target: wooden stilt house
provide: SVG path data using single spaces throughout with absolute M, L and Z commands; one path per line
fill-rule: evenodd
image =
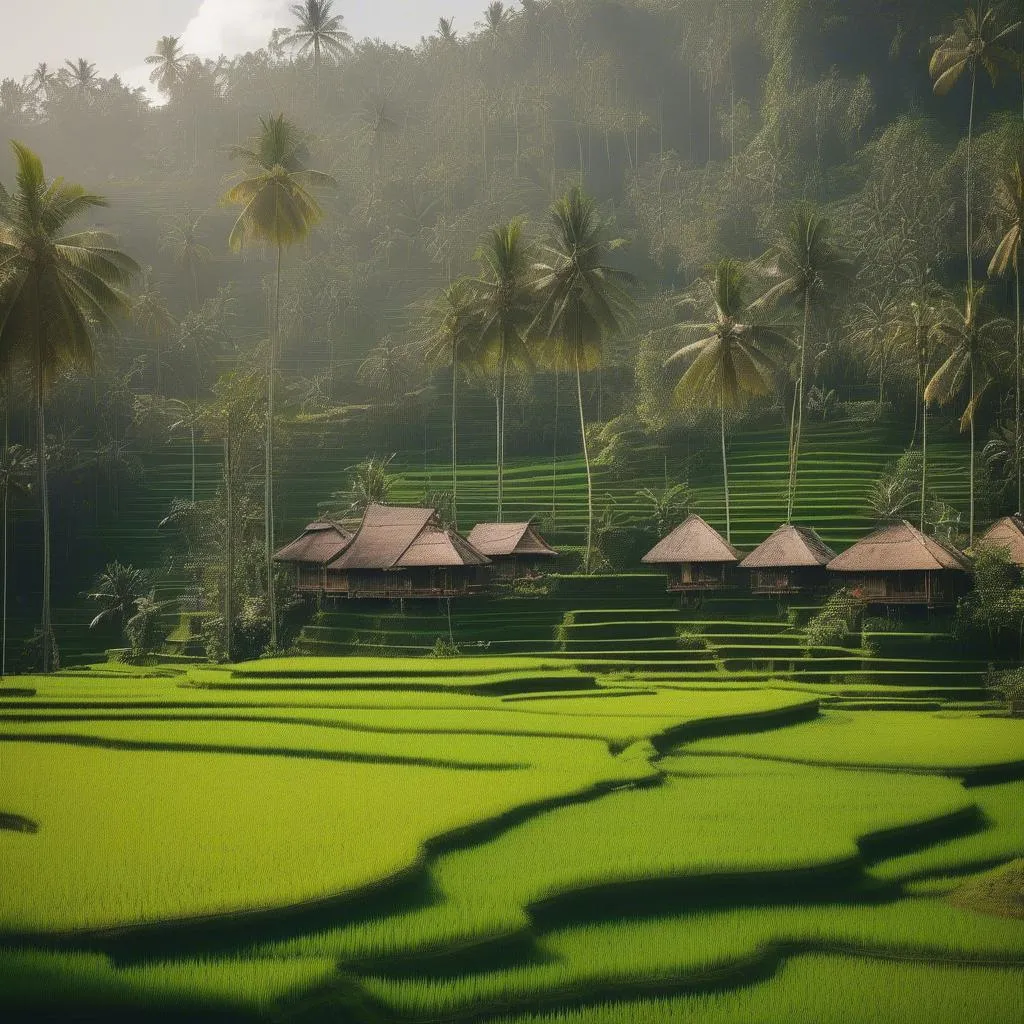
M 482 593 L 486 584 L 486 569 L 490 560 L 455 531 L 442 524 L 435 510 L 430 508 L 386 506 L 375 504 L 367 508 L 360 527 L 350 545 L 326 566 L 326 594 L 353 598 L 381 598 L 385 599 L 458 597 Z
M 826 568 L 832 575 L 869 604 L 934 607 L 953 606 L 969 585 L 970 562 L 962 553 L 926 535 L 905 520 L 876 530 L 831 561 Z
M 514 523 L 482 523 L 475 526 L 468 536 L 468 543 L 491 560 L 491 577 L 501 580 L 510 580 L 530 576 L 550 569 L 558 554 L 544 539 L 530 522 Z
M 296 590 L 302 593 L 313 593 L 322 594 L 326 589 L 326 575 L 328 563 L 337 558 L 352 542 L 354 535 L 343 527 L 331 521 L 317 521 L 308 525 L 300 536 L 274 554 L 274 562 L 294 567 Z
M 740 560 L 740 552 L 699 516 L 691 515 L 642 558 L 644 564 L 660 566 L 665 570 L 668 578 L 667 590 L 671 593 L 687 593 L 717 591 L 724 589 L 734 584 L 734 571 Z
M 786 523 L 776 530 L 740 563 L 740 567 L 751 572 L 751 591 L 757 595 L 794 595 L 823 589 L 829 584 L 825 566 L 836 557 L 835 551 L 825 544 L 813 529 Z

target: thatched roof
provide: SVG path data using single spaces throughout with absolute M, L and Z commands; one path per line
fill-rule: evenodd
M 1005 549 L 1013 563 L 1019 566 L 1024 566 L 1024 518 L 1019 513 L 999 520 L 987 531 L 978 542 L 979 546 Z
M 498 557 L 520 555 L 556 557 L 558 552 L 552 549 L 529 522 L 520 523 L 482 523 L 475 526 L 468 536 L 469 543 L 480 552 L 491 558 Z
M 812 528 L 786 524 L 776 530 L 740 563 L 742 568 L 753 569 L 794 568 L 824 566 L 836 557 L 835 551 L 825 544 Z
M 273 557 L 276 562 L 292 564 L 324 565 L 336 558 L 349 546 L 353 539 L 354 534 L 335 523 L 326 521 L 318 521 L 308 525 L 298 538 L 278 551 Z
M 414 507 L 399 507 L 372 505 L 367 508 L 359 529 L 350 545 L 331 565 L 332 570 L 387 570 L 417 567 L 442 567 L 484 565 L 490 561 L 454 531 L 443 527 L 434 509 Z
M 713 563 L 737 563 L 741 556 L 739 551 L 729 543 L 703 519 L 696 515 L 692 515 L 647 553 L 642 560 L 645 564 Z
M 963 554 L 927 536 L 908 522 L 904 521 L 881 528 L 858 542 L 827 565 L 828 570 L 843 572 L 875 572 L 943 570 L 968 571 L 971 565 Z

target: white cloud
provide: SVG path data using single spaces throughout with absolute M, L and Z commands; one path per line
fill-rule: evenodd
M 260 48 L 266 44 L 274 28 L 290 24 L 293 19 L 289 15 L 290 0 L 203 0 L 199 9 L 182 33 L 182 45 L 186 51 L 203 57 L 216 58 L 222 54 L 230 56 Z

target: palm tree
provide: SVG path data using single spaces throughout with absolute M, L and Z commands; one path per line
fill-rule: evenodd
M 722 463 L 725 498 L 726 536 L 731 542 L 731 515 L 726 440 L 726 410 L 741 407 L 747 397 L 767 394 L 774 388 L 782 364 L 792 354 L 792 343 L 777 328 L 755 321 L 745 297 L 747 277 L 740 263 L 724 259 L 716 268 L 714 282 L 704 282 L 707 318 L 674 329 L 685 344 L 668 359 L 667 367 L 686 366 L 685 370 L 676 387 L 676 397 L 684 403 L 716 407 L 720 414 Z
M 162 360 L 160 341 L 177 329 L 177 323 L 167 307 L 166 301 L 159 289 L 152 280 L 152 268 L 146 268 L 142 275 L 141 287 L 138 294 L 132 298 L 130 312 L 132 322 L 141 330 L 143 337 L 156 343 L 156 390 L 159 395 L 162 390 L 161 366 Z
M 499 0 L 493 0 L 493 2 L 489 3 L 484 13 L 484 22 L 487 29 L 492 32 L 496 32 L 506 24 L 508 19 L 508 12 L 505 8 L 504 3 Z
M 298 51 L 300 57 L 312 55 L 316 78 L 316 96 L 319 97 L 320 83 L 320 69 L 324 58 L 335 62 L 350 52 L 351 37 L 343 26 L 343 15 L 332 15 L 333 0 L 306 0 L 290 5 L 290 12 L 299 22 L 298 27 L 292 30 L 286 38 L 286 43 Z
M 898 299 L 887 291 L 883 293 L 873 292 L 863 301 L 857 304 L 852 311 L 851 340 L 864 346 L 869 364 L 873 363 L 878 373 L 878 410 L 880 416 L 884 405 L 885 384 L 892 360 L 900 353 L 901 309 Z
M 42 62 L 37 65 L 30 78 L 30 82 L 33 89 L 37 94 L 45 97 L 56 76 L 46 62 Z
M 154 67 L 148 79 L 163 94 L 170 97 L 182 86 L 186 79 L 189 63 L 195 58 L 183 51 L 180 42 L 180 37 L 167 35 L 160 38 L 155 45 L 154 53 L 145 58 L 145 63 Z
M 446 43 L 455 43 L 457 40 L 457 33 L 454 28 L 454 18 L 450 18 L 440 17 L 438 24 L 438 35 L 441 42 Z
M 152 590 L 152 584 L 147 573 L 130 565 L 124 565 L 115 560 L 107 565 L 96 579 L 93 590 L 86 595 L 89 600 L 101 604 L 101 609 L 90 623 L 90 630 L 111 619 L 117 619 L 123 627 L 134 614 L 137 601 Z
M 63 180 L 47 181 L 40 158 L 21 143 L 12 142 L 17 162 L 16 188 L 9 194 L 0 186 L 0 370 L 5 370 L 14 360 L 23 359 L 34 369 L 37 429 L 37 455 L 43 534 L 42 646 L 44 673 L 50 670 L 53 640 L 50 601 L 51 560 L 45 417 L 45 396 L 50 385 L 65 367 L 88 367 L 93 361 L 93 325 L 113 328 L 112 315 L 129 311 L 129 300 L 123 290 L 140 267 L 116 247 L 109 235 L 94 231 L 62 234 L 69 222 L 104 204 L 105 200 Z
M 483 361 L 497 375 L 497 519 L 503 522 L 503 503 L 506 384 L 510 364 L 529 367 L 532 362 L 526 344 L 527 333 L 534 316 L 534 297 L 530 290 L 531 250 L 524 236 L 522 219 L 514 219 L 492 229 L 476 252 L 475 259 L 481 264 L 482 272 L 472 285 L 477 294 L 477 312 L 479 325 L 478 350 Z
M 1004 43 L 1022 27 L 1020 21 L 1005 27 L 1001 25 L 998 7 L 989 0 L 977 0 L 976 5 L 967 7 L 962 15 L 955 20 L 951 33 L 942 39 L 933 54 L 929 67 L 935 94 L 942 97 L 948 94 L 966 72 L 970 75 L 971 87 L 967 140 L 965 195 L 966 245 L 969 293 L 974 288 L 973 265 L 974 243 L 972 221 L 972 149 L 978 70 L 980 65 L 987 73 L 994 86 L 996 82 L 1000 63 L 1015 64 L 1016 54 Z
M 963 308 L 951 306 L 936 329 L 950 347 L 951 353 L 934 374 L 926 387 L 925 401 L 950 402 L 967 387 L 967 404 L 960 420 L 961 431 L 970 431 L 969 532 L 970 544 L 974 542 L 975 498 L 975 426 L 977 409 L 988 387 L 999 376 L 996 361 L 1002 339 L 1008 334 L 1009 322 L 992 316 L 984 304 L 985 288 L 976 286 L 966 288 Z
M 789 480 L 788 484 L 787 521 L 792 521 L 796 495 L 807 369 L 807 346 L 811 311 L 814 305 L 820 302 L 841 282 L 849 278 L 852 268 L 846 260 L 842 259 L 830 242 L 830 222 L 812 212 L 801 209 L 790 224 L 785 235 L 763 263 L 768 276 L 775 282 L 753 306 L 757 308 L 770 308 L 785 300 L 792 300 L 803 303 L 803 315 L 798 374 L 795 386 L 790 428 Z
M 30 450 L 18 444 L 7 444 L 0 453 L 0 491 L 2 495 L 3 571 L 1 620 L 2 624 L 2 637 L 0 641 L 0 678 L 6 677 L 8 587 L 9 577 L 9 542 L 10 506 L 12 499 L 18 496 L 27 496 L 31 490 L 30 478 L 36 459 Z
M 458 473 L 457 393 L 460 369 L 477 358 L 476 346 L 482 332 L 471 282 L 462 278 L 446 288 L 428 312 L 428 324 L 429 334 L 425 355 L 427 363 L 434 366 L 449 364 L 451 368 L 451 423 L 452 483 L 451 502 L 453 519 L 457 522 Z
M 269 244 L 277 249 L 273 334 L 268 347 L 265 492 L 266 569 L 272 645 L 276 645 L 277 629 L 273 555 L 274 549 L 273 471 L 276 357 L 280 342 L 280 307 L 281 269 L 284 249 L 305 240 L 324 214 L 310 190 L 317 187 L 332 188 L 336 181 L 325 173 L 304 168 L 308 153 L 298 127 L 282 115 L 261 120 L 261 133 L 246 147 L 235 147 L 231 155 L 245 162 L 248 174 L 225 194 L 222 201 L 243 207 L 229 236 L 229 246 L 235 252 L 252 243 Z
M 1024 155 L 1018 158 L 1010 172 L 1003 176 L 997 184 L 993 197 L 994 219 L 1002 234 L 989 265 L 989 276 L 1001 276 L 1007 274 L 1012 266 L 1015 279 L 1015 338 L 1014 353 L 1015 432 L 1019 439 L 1021 431 L 1021 364 L 1022 329 L 1021 253 L 1024 242 Z M 1017 511 L 1024 509 L 1024 486 L 1021 463 L 1018 457 L 1016 464 L 1017 498 Z M 1014 449 L 1019 453 L 1020 443 Z
M 62 70 L 67 77 L 71 85 L 81 98 L 86 96 L 95 90 L 99 81 L 95 65 L 81 57 L 77 61 L 65 60 L 65 66 Z
M 607 230 L 593 199 L 575 186 L 551 208 L 552 233 L 536 267 L 537 279 L 535 288 L 541 306 L 535 320 L 536 328 L 554 350 L 557 363 L 574 366 L 582 445 L 587 478 L 588 520 L 585 568 L 589 567 L 593 538 L 593 481 L 587 441 L 582 392 L 582 372 L 600 366 L 605 341 L 621 333 L 631 318 L 634 306 L 631 290 L 637 284 L 633 276 L 606 264 L 611 253 L 623 247 L 625 240 L 607 237 Z
M 185 211 L 178 219 L 169 224 L 161 240 L 161 248 L 170 252 L 176 266 L 190 275 L 192 283 L 194 309 L 200 306 L 200 298 L 198 280 L 199 272 L 212 258 L 211 250 L 200 240 L 199 227 L 202 216 Z

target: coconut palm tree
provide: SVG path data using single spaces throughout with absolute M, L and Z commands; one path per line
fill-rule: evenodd
M 529 367 L 532 363 L 526 344 L 527 334 L 535 314 L 535 298 L 530 286 L 532 251 L 524 236 L 524 222 L 515 218 L 492 229 L 477 250 L 474 258 L 481 264 L 481 275 L 471 283 L 477 295 L 477 315 L 479 334 L 476 344 L 482 361 L 497 376 L 497 519 L 503 521 L 503 503 L 506 385 L 510 365 Z
M 2 607 L 0 611 L 0 625 L 2 632 L 0 639 L 0 678 L 6 676 L 8 589 L 9 575 L 9 546 L 10 508 L 12 501 L 19 496 L 28 496 L 31 490 L 30 480 L 36 459 L 30 449 L 16 444 L 7 444 L 0 452 L 0 494 L 2 498 L 2 534 L 3 562 Z
M 299 23 L 297 28 L 291 30 L 285 41 L 288 45 L 297 50 L 300 57 L 312 56 L 316 77 L 316 96 L 319 97 L 320 83 L 320 69 L 324 59 L 335 62 L 350 52 L 351 37 L 344 27 L 343 16 L 332 14 L 333 0 L 304 0 L 290 5 L 290 11 Z
M 801 303 L 803 314 L 798 374 L 795 386 L 790 431 L 787 521 L 792 521 L 796 495 L 808 358 L 808 339 L 811 313 L 814 306 L 822 302 L 839 284 L 852 276 L 852 265 L 841 257 L 830 241 L 830 222 L 811 211 L 800 210 L 790 224 L 784 236 L 762 262 L 762 266 L 772 284 L 754 305 L 755 309 L 768 309 L 788 300 Z
M 748 397 L 764 395 L 774 388 L 782 367 L 792 355 L 793 343 L 777 328 L 758 320 L 746 300 L 747 277 L 741 265 L 733 260 L 722 260 L 716 268 L 714 282 L 703 282 L 703 318 L 673 329 L 684 343 L 667 361 L 667 368 L 686 367 L 676 386 L 677 399 L 686 404 L 716 408 L 719 412 L 727 539 L 731 540 L 731 514 L 726 439 L 727 410 L 741 407 Z
M 488 31 L 495 32 L 502 28 L 508 22 L 509 14 L 501 0 L 493 0 L 487 7 L 484 12 L 484 24 Z
M 600 366 L 605 342 L 622 332 L 632 317 L 634 306 L 632 290 L 637 284 L 633 276 L 607 264 L 611 254 L 625 245 L 624 239 L 610 237 L 593 199 L 575 186 L 551 208 L 551 236 L 542 248 L 540 261 L 535 268 L 537 278 L 534 286 L 539 302 L 539 311 L 534 322 L 535 329 L 553 350 L 557 364 L 573 366 L 575 373 L 582 445 L 587 477 L 588 518 L 587 541 L 584 565 L 588 569 L 593 542 L 593 481 L 587 441 L 582 392 L 582 373 Z
M 429 366 L 451 365 L 451 424 L 452 480 L 451 502 L 453 519 L 457 521 L 458 473 L 458 437 L 457 402 L 459 374 L 469 364 L 478 360 L 477 344 L 481 335 L 481 327 L 472 284 L 468 279 L 460 279 L 446 288 L 428 311 L 427 322 L 429 333 L 424 355 Z
M 30 77 L 30 82 L 33 89 L 38 95 L 45 98 L 56 77 L 55 73 L 52 71 L 47 63 L 41 61 L 36 67 Z
M 165 35 L 157 41 L 153 54 L 145 58 L 145 63 L 154 67 L 149 76 L 150 81 L 163 94 L 170 97 L 181 87 L 186 79 L 188 66 L 194 57 L 184 52 L 180 43 L 180 37 Z
M 1013 269 L 1015 288 L 1015 323 L 1014 364 L 1015 432 L 1019 439 L 1021 431 L 1021 360 L 1022 330 L 1021 253 L 1024 242 L 1024 154 L 1016 160 L 1012 169 L 998 181 L 993 198 L 993 218 L 1001 235 L 989 265 L 989 276 L 1003 276 Z M 1024 487 L 1021 462 L 1018 457 L 1016 462 L 1017 510 L 1024 509 Z M 1020 443 L 1014 449 L 1019 453 Z
M 170 311 L 162 294 L 152 279 L 152 268 L 146 268 L 142 275 L 141 286 L 137 295 L 133 296 L 131 303 L 130 314 L 133 324 L 139 328 L 144 338 L 155 343 L 156 390 L 159 395 L 162 391 L 162 363 L 161 340 L 176 331 L 178 325 Z
M 987 73 L 993 85 L 997 82 L 999 64 L 1015 65 L 1016 55 L 1006 43 L 1021 27 L 1021 21 L 1008 25 L 1002 24 L 1000 8 L 989 0 L 977 0 L 976 4 L 967 7 L 962 15 L 955 20 L 950 34 L 942 38 L 932 56 L 929 68 L 935 94 L 943 97 L 952 90 L 966 72 L 970 78 L 971 87 L 966 157 L 965 204 L 968 291 L 973 291 L 974 284 L 973 267 L 974 242 L 972 220 L 972 151 L 978 71 L 980 66 Z
M 960 420 L 961 430 L 970 432 L 969 531 L 970 544 L 974 542 L 975 500 L 975 434 L 976 412 L 987 389 L 999 374 L 997 360 L 1002 343 L 1008 336 L 1013 327 L 1006 319 L 994 317 L 984 304 L 985 288 L 977 286 L 965 289 L 964 307 L 954 306 L 948 309 L 936 329 L 951 349 L 950 354 L 933 375 L 925 390 L 925 401 L 951 402 L 966 389 L 967 402 Z
M 91 630 L 111 619 L 118 620 L 122 628 L 134 614 L 137 601 L 152 590 L 152 583 L 147 573 L 130 565 L 124 565 L 116 560 L 107 565 L 97 577 L 92 591 L 86 595 L 89 600 L 101 604 L 101 609 L 90 623 Z
M 62 73 L 66 78 L 70 85 L 78 94 L 80 98 L 84 98 L 96 89 L 99 81 L 95 64 L 79 57 L 76 61 L 66 60 Z
M 161 239 L 160 245 L 162 249 L 169 251 L 176 266 L 188 274 L 192 283 L 194 308 L 199 309 L 200 297 L 198 281 L 200 271 L 212 258 L 212 252 L 200 239 L 199 226 L 203 216 L 184 211 L 179 218 L 168 225 Z
M 63 180 L 47 181 L 40 158 L 21 143 L 12 142 L 17 164 L 16 186 L 10 194 L 0 187 L 0 372 L 19 359 L 33 368 L 36 405 L 37 455 L 43 538 L 42 637 L 44 673 L 50 670 L 53 642 L 50 600 L 51 558 L 45 415 L 45 398 L 50 385 L 64 369 L 90 366 L 93 359 L 93 332 L 96 325 L 113 328 L 112 316 L 129 311 L 129 299 L 123 290 L 140 270 L 136 262 L 117 249 L 110 236 L 93 230 L 64 235 L 68 223 L 105 204 L 105 200 Z
M 223 202 L 243 207 L 229 235 L 229 246 L 236 252 L 253 243 L 273 246 L 277 251 L 273 330 L 268 349 L 267 388 L 265 511 L 266 567 L 272 645 L 276 645 L 277 629 L 273 555 L 274 548 L 273 472 L 276 358 L 280 342 L 280 307 L 281 273 L 284 249 L 304 241 L 324 215 L 311 190 L 315 188 L 333 188 L 337 184 L 330 175 L 304 167 L 308 156 L 303 138 L 296 125 L 281 115 L 261 119 L 261 132 L 247 147 L 234 147 L 232 155 L 246 164 L 246 176 L 224 195 Z
M 454 18 L 450 18 L 440 17 L 438 24 L 438 36 L 441 42 L 446 43 L 455 43 L 457 40 L 457 33 L 454 27 Z

